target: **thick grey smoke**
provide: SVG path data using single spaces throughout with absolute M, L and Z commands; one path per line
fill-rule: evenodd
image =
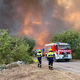
M 75 12 L 78 12 L 79 14 L 80 8 L 79 4 L 80 2 L 79 0 L 77 0 L 75 3 L 75 0 L 71 0 L 73 5 L 70 6 L 70 8 L 65 8 L 65 5 L 59 5 L 58 1 L 60 0 L 0 0 L 0 28 L 3 29 L 3 28 L 5 29 L 9 29 L 11 34 L 16 34 L 14 33 L 20 32 L 21 35 L 27 34 L 27 35 L 36 39 L 37 41 L 37 45 L 43 46 L 46 43 L 50 42 L 50 40 L 55 33 L 58 32 L 63 32 L 61 31 L 69 29 L 73 27 L 73 25 L 75 26 L 76 22 L 75 24 L 73 20 L 70 19 L 73 19 L 71 16 L 72 13 L 74 17 Z M 69 19 L 70 20 L 72 21 L 70 23 Z M 66 18 L 67 16 L 67 20 Z M 75 16 L 76 18 L 76 15 Z M 78 27 L 77 28 L 78 30 Z M 41 43 L 43 44 L 40 44 Z
M 62 27 L 64 30 L 66 27 L 63 22 L 63 21 L 58 18 L 53 17 L 51 16 L 53 12 L 54 9 L 58 10 L 58 13 L 57 15 L 54 11 L 54 13 L 57 17 L 58 14 L 60 15 L 63 16 L 64 8 L 57 5 L 57 0 L 0 0 L 0 26 L 1 30 L 2 28 L 6 29 L 8 28 L 12 33 L 16 33 L 14 31 L 18 32 L 16 31 L 19 30 L 20 26 L 23 30 L 24 25 L 23 27 L 23 24 L 25 20 L 25 16 L 27 16 L 29 12 L 31 12 L 31 16 L 30 19 L 32 18 L 36 19 L 34 18 L 38 18 L 42 23 L 42 26 L 40 30 L 40 25 L 35 25 L 37 24 L 33 25 L 31 20 L 29 23 L 28 21 L 28 24 L 26 27 L 28 28 L 29 26 L 28 25 L 31 25 L 31 27 L 34 26 L 34 28 L 33 28 L 35 31 L 36 33 L 36 28 L 38 32 L 45 29 L 45 28 L 49 28 L 48 29 L 50 33 L 51 31 L 52 36 L 54 31 L 55 34 L 55 31 L 62 31 Z M 47 27 L 45 27 L 46 25 L 45 24 L 46 22 L 50 23 L 47 25 Z M 17 19 L 18 17 L 18 21 Z
M 62 18 L 64 16 L 64 11 L 65 11 L 64 7 L 60 7 L 57 2 L 57 0 L 16 0 L 18 1 L 15 0 L 16 3 L 17 1 L 17 4 L 16 4 L 18 15 L 17 13 L 19 21 L 22 29 L 20 30 L 22 31 L 25 27 L 26 30 L 30 30 L 32 27 L 34 31 L 34 34 L 30 33 L 32 34 L 29 34 L 29 36 L 33 36 L 35 34 L 40 33 L 40 32 L 45 30 L 46 29 L 47 29 L 50 35 L 48 36 L 52 36 L 56 31 L 61 32 L 63 28 L 63 30 L 64 30 L 68 29 L 65 24 L 61 19 L 61 18 L 58 18 L 58 16 L 59 14 Z M 32 23 L 37 17 L 41 23 L 41 25 L 39 24 L 34 24 Z M 25 25 L 27 26 L 22 27 L 25 21 L 25 17 L 27 20 L 32 19 L 28 22 L 29 23 Z M 53 14 L 57 17 L 52 17 L 52 15 Z M 57 13 L 55 13 L 55 10 L 57 10 Z M 29 13 L 31 13 L 30 17 L 29 14 Z M 45 24 L 48 23 L 47 25 Z M 43 27 L 40 27 L 41 26 Z
M 18 29 L 19 24 L 17 18 L 16 17 L 16 13 L 14 8 L 12 4 L 12 0 L 0 0 L 0 29 L 9 29 L 9 32 L 12 34 L 18 33 L 16 32 L 20 29 Z

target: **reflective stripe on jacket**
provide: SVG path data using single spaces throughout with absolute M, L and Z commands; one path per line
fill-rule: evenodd
M 54 53 L 53 52 L 49 52 L 47 55 L 47 57 L 54 57 Z
M 42 53 L 37 53 L 37 57 L 42 57 Z

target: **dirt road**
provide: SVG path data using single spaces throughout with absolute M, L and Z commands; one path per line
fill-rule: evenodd
M 79 76 L 80 74 L 80 62 L 76 62 L 72 61 L 67 62 L 63 61 L 58 61 L 60 62 L 54 62 L 54 65 L 52 65 L 56 68 L 69 71 L 72 71 L 78 74 Z M 46 59 L 46 58 L 43 57 L 42 59 L 42 63 L 46 65 L 48 65 L 48 63 Z M 35 59 L 37 59 L 36 57 Z

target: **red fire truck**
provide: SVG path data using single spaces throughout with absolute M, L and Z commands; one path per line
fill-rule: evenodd
M 54 53 L 54 61 L 56 61 L 64 59 L 66 61 L 70 61 L 68 60 L 72 59 L 71 50 L 69 43 L 62 43 L 58 42 L 60 43 L 55 43 L 45 44 L 44 50 L 44 54 L 47 54 L 48 53 L 50 48 L 51 48 Z

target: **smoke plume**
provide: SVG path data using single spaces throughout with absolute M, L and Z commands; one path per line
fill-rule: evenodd
M 80 29 L 79 30 L 80 22 L 79 24 L 80 19 L 80 15 L 79 17 L 80 11 L 80 1 L 78 0 L 77 1 L 73 0 L 0 0 L 0 28 L 3 29 L 9 29 L 11 34 L 15 34 L 19 32 L 21 35 L 25 35 L 26 34 L 30 37 L 32 37 L 37 40 L 36 44 L 36 48 L 40 48 L 44 47 L 44 44 L 49 43 L 51 38 L 52 38 L 53 35 L 57 32 L 62 32 L 63 30 L 72 29 L 76 29 L 78 32 Z
M 15 34 L 19 29 L 18 28 L 19 24 L 17 18 L 16 17 L 16 13 L 14 9 L 13 10 L 12 0 L 0 0 L 0 29 L 9 29 L 9 31 L 11 34 Z

